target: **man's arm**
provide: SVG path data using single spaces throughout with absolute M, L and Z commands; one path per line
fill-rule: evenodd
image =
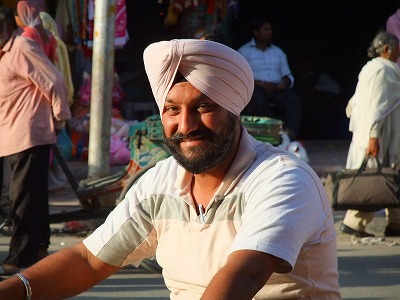
M 276 89 L 279 91 L 282 91 L 291 86 L 291 81 L 289 77 L 289 76 L 285 75 L 287 76 L 282 77 L 281 81 L 276 85 Z
M 47 257 L 21 273 L 29 280 L 32 289 L 33 299 L 64 299 L 79 294 L 100 282 L 119 270 L 119 267 L 110 265 L 103 262 L 91 254 L 82 242 L 76 245 L 59 251 L 54 254 Z M 13 276 L 8 279 L 0 283 L 0 299 L 26 299 L 26 290 L 20 278 Z
M 279 70 L 282 77 L 281 83 L 287 84 L 288 89 L 289 88 L 292 88 L 294 85 L 294 77 L 290 69 L 287 58 L 286 54 L 281 50 L 282 51 L 280 57 L 280 70 Z
M 276 84 L 275 83 L 258 80 L 255 80 L 255 85 L 258 86 L 259 86 L 264 89 L 265 93 L 269 94 L 284 90 L 290 86 L 291 86 L 291 81 L 289 77 L 288 76 L 284 76 L 280 82 Z
M 204 300 L 222 300 L 226 299 L 233 300 L 251 300 L 256 294 L 265 284 L 272 274 L 272 273 L 276 271 L 283 261 L 282 259 L 263 252 L 252 250 L 240 250 L 234 252 L 228 256 L 227 263 L 216 274 L 211 281 L 201 299 Z

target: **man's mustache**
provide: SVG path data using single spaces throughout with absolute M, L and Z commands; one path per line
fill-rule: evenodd
M 213 136 L 213 132 L 210 130 L 196 130 L 192 132 L 191 131 L 188 135 L 187 133 L 186 135 L 179 132 L 173 134 L 169 139 L 171 141 L 177 143 L 188 141 L 190 141 L 203 138 L 211 137 Z

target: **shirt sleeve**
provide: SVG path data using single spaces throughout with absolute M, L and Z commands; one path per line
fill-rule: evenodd
M 68 120 L 71 116 L 70 110 L 68 104 L 68 96 L 66 86 L 63 78 L 61 74 L 51 62 L 37 43 L 27 38 L 21 37 L 25 39 L 26 43 L 26 48 L 23 49 L 21 54 L 26 61 L 27 65 L 27 70 L 23 70 L 24 74 L 19 74 L 22 76 L 27 76 L 30 81 L 34 84 L 43 95 L 50 103 L 52 107 L 53 116 L 56 121 L 63 121 Z
M 388 91 L 392 90 L 391 83 L 394 79 L 386 73 L 384 68 L 383 68 L 376 71 L 371 77 L 370 82 L 371 86 L 370 101 L 370 105 L 369 109 L 372 113 L 372 120 L 369 137 L 372 138 L 376 138 L 380 136 L 383 127 L 385 123 L 385 119 L 378 117 L 385 114 L 388 107 L 392 106 L 388 104 L 389 100 Z
M 296 167 L 290 167 L 281 165 L 261 171 L 268 176 L 260 175 L 247 190 L 251 191 L 246 195 L 247 201 L 245 211 L 242 217 L 242 225 L 231 247 L 231 252 L 244 249 L 256 250 L 270 254 L 285 260 L 279 272 L 284 273 L 291 271 L 295 264 L 300 251 L 304 247 L 311 246 L 321 240 L 322 233 L 326 230 L 324 209 L 320 191 L 311 174 L 304 169 Z
M 287 58 L 285 53 L 282 50 L 280 61 L 280 70 L 282 77 L 282 78 L 286 76 L 290 79 L 290 83 L 289 87 L 292 88 L 294 85 L 294 76 L 293 76 L 288 64 Z

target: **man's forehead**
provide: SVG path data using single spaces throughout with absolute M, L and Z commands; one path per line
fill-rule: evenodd
M 200 92 L 199 91 L 199 95 L 190 99 L 191 104 L 192 103 L 196 103 L 200 102 L 205 101 L 216 104 L 217 103 L 204 94 Z M 178 101 L 182 98 L 178 97 L 171 97 L 173 96 L 168 97 L 169 93 L 167 96 L 165 103 L 172 103 L 170 104 L 176 103 L 181 101 Z

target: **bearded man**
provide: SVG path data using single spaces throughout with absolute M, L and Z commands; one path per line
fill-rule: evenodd
M 337 268 L 336 237 L 332 212 L 324 188 L 315 172 L 302 160 L 278 148 L 254 139 L 240 123 L 240 113 L 250 100 L 255 83 L 250 66 L 237 51 L 216 42 L 205 40 L 173 40 L 154 43 L 147 47 L 144 53 L 145 68 L 159 109 L 164 130 L 165 142 L 173 156 L 159 162 L 142 176 L 101 226 L 81 243 L 54 254 L 19 274 L 22 278 L 13 278 L 0 283 L 0 298 L 6 298 L 17 291 L 21 300 L 27 285 L 32 282 L 31 291 L 38 298 L 67 298 L 86 290 L 129 264 L 138 266 L 143 259 L 156 255 L 172 299 L 241 299 L 340 299 Z

